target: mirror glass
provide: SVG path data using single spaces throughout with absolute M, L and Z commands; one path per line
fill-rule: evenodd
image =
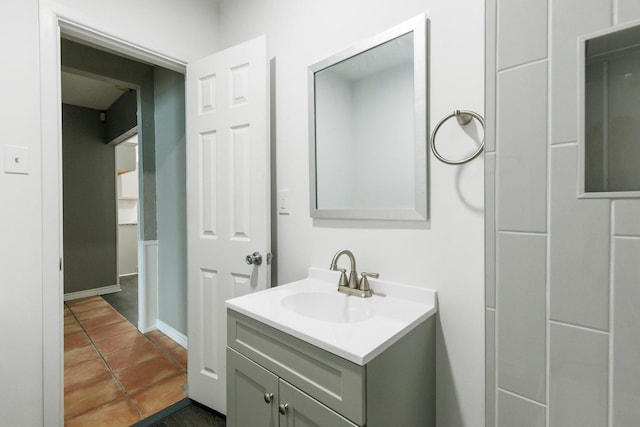
M 393 29 L 357 47 L 333 56 L 310 67 L 311 179 L 311 216 L 317 218 L 346 218 L 404 220 L 427 220 L 426 145 L 426 65 L 425 18 L 420 17 L 405 25 Z

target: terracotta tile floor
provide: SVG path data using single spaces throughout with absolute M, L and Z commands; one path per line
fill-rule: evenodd
M 64 309 L 64 383 L 65 426 L 129 426 L 186 397 L 183 390 L 187 380 L 186 373 L 187 351 L 160 331 L 153 331 L 144 336 L 100 296 L 66 302 Z

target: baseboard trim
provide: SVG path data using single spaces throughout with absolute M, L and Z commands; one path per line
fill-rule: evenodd
M 158 243 L 156 239 L 153 241 L 138 241 L 138 260 L 139 264 L 138 279 L 138 300 L 139 312 L 138 329 L 144 333 L 146 333 L 156 329 L 156 320 L 158 317 Z
M 183 347 L 183 348 L 188 349 L 188 340 L 187 336 L 186 336 L 157 318 L 156 323 L 157 329 L 159 330 L 173 340 Z
M 126 277 L 131 276 L 138 275 L 138 272 L 137 271 L 133 273 L 128 273 L 120 274 L 119 277 Z
M 114 285 L 106 286 L 98 288 L 90 289 L 81 291 L 66 293 L 64 295 L 64 301 L 69 301 L 77 299 L 85 298 L 109 293 L 113 293 L 121 291 L 121 287 L 119 283 Z

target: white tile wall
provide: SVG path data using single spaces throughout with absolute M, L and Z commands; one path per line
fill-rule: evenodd
M 497 80 L 495 69 L 497 51 L 496 44 L 496 36 L 497 30 L 496 26 L 485 26 L 485 153 L 490 153 L 495 151 L 495 134 L 496 130 L 495 121 L 496 88 Z M 485 1 L 485 22 L 497 22 L 497 6 L 496 1 Z
M 621 23 L 630 21 L 640 19 L 640 1 L 636 0 L 617 0 L 617 23 Z
M 498 421 L 497 425 L 500 427 L 513 427 L 517 426 L 538 427 L 545 427 L 546 410 L 545 406 L 521 398 L 512 394 L 500 390 L 498 393 Z
M 640 325 L 640 310 L 638 306 L 640 302 L 640 238 L 613 238 L 613 267 L 614 305 L 615 309 L 613 319 L 613 395 L 612 404 L 613 426 L 640 426 L 640 335 L 638 329 Z
M 489 218 L 494 218 L 485 222 L 485 257 L 494 261 L 487 264 L 485 270 L 485 300 L 487 307 L 495 307 L 495 286 L 496 276 L 495 261 L 496 239 L 495 212 L 495 153 L 488 153 L 485 157 L 485 214 Z
M 595 199 L 581 200 L 577 199 L 577 144 L 554 146 L 551 150 L 550 238 L 550 287 L 551 301 L 550 314 L 552 319 L 608 331 L 609 288 L 608 283 L 609 272 L 610 202 L 606 199 Z
M 486 0 L 486 136 L 496 141 L 487 140 L 486 194 L 486 352 L 486 426 L 571 426 L 623 427 L 640 425 L 640 341 L 638 337 L 640 289 L 640 200 L 577 200 L 577 37 L 617 23 L 640 18 L 640 0 L 531 0 L 525 1 Z M 523 21 L 524 10 L 531 10 L 530 19 L 539 20 L 538 12 L 547 9 L 546 23 L 535 28 Z M 537 58 L 543 36 L 549 35 L 547 58 Z M 549 82 L 542 80 L 548 63 Z M 496 271 L 496 290 L 490 271 Z M 523 52 L 512 51 L 522 45 Z M 507 118 L 519 120 L 504 123 Z M 495 210 L 488 205 L 494 200 Z
M 550 427 L 602 427 L 607 425 L 608 413 L 607 409 L 608 391 L 608 334 L 560 324 L 550 323 L 550 342 L 549 409 Z
M 640 200 L 616 200 L 614 203 L 614 223 L 613 227 L 614 231 L 614 235 L 621 236 L 640 236 Z
M 547 2 L 524 0 L 499 0 L 498 5 L 498 27 L 500 36 L 497 41 L 497 54 L 499 70 L 540 59 L 545 58 L 547 54 Z
M 608 27 L 612 24 L 612 0 L 550 0 L 551 10 L 550 14 L 552 39 L 550 40 L 551 72 L 551 84 L 553 88 L 550 93 L 551 101 L 551 143 L 559 143 L 577 140 L 577 79 L 577 37 Z
M 496 387 L 495 372 L 495 311 L 492 309 L 486 309 L 485 324 L 486 329 L 493 332 L 485 334 L 485 344 L 487 352 L 485 361 L 486 365 L 486 374 L 485 383 L 486 387 L 485 412 L 486 426 L 490 426 L 495 425 L 495 412 L 496 400 L 495 391 Z
M 546 130 L 547 118 L 547 65 L 545 61 L 524 67 L 506 71 L 498 74 L 497 119 L 497 147 L 499 154 L 497 161 L 497 217 L 499 230 L 546 232 L 546 193 L 547 187 L 546 176 L 547 134 Z
M 546 336 L 546 236 L 540 235 L 505 233 L 498 233 L 497 257 L 498 261 L 497 272 L 497 308 L 498 312 L 497 339 L 499 343 L 497 351 L 498 386 L 504 389 L 543 403 L 546 399 L 546 354 L 545 350 Z

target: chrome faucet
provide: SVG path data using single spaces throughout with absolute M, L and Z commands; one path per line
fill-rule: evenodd
M 352 289 L 358 288 L 357 278 L 356 263 L 355 258 L 352 252 L 348 250 L 344 249 L 337 252 L 334 256 L 331 263 L 330 269 L 334 271 L 340 271 L 342 272 L 339 285 L 342 286 L 347 286 Z M 350 271 L 348 283 L 347 284 L 346 277 L 346 270 L 337 267 L 337 263 L 339 259 L 342 255 L 347 255 L 349 258 L 351 271 Z
M 339 281 L 338 291 L 346 294 L 364 297 L 371 297 L 372 294 L 367 277 L 378 277 L 378 273 L 362 273 L 362 278 L 358 282 L 355 257 L 351 251 L 344 249 L 337 252 L 331 261 L 330 270 L 335 271 L 340 271 L 341 275 Z M 349 278 L 346 277 L 346 269 L 337 267 L 337 262 L 342 255 L 347 255 L 350 261 L 350 266 L 351 270 L 349 274 Z

